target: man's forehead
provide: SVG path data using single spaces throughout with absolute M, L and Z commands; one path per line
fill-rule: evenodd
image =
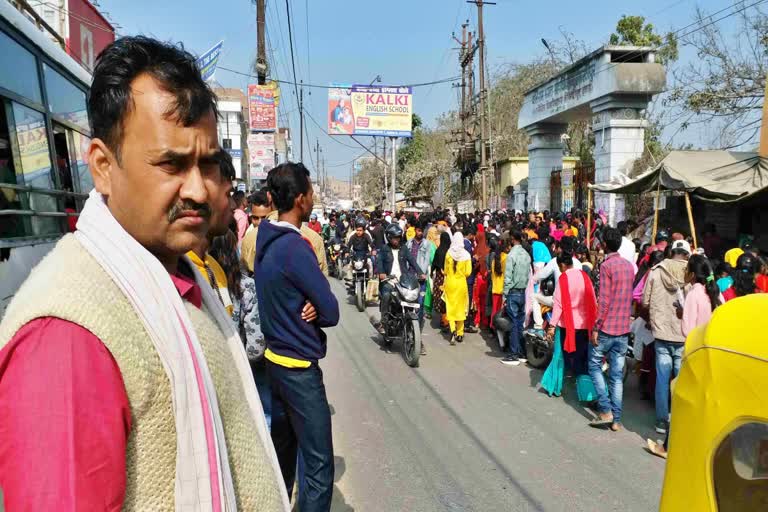
M 177 100 L 176 96 L 162 87 L 156 80 L 147 74 L 142 74 L 131 83 L 131 95 L 132 107 L 126 117 L 126 129 L 130 131 L 131 125 L 135 126 L 137 135 L 152 135 L 148 137 L 150 146 L 155 148 L 159 145 L 170 146 L 179 146 L 190 145 L 190 139 L 199 137 L 202 131 L 210 139 L 208 145 L 214 149 L 218 148 L 215 114 L 212 110 L 202 116 L 190 126 L 184 126 L 176 116 Z

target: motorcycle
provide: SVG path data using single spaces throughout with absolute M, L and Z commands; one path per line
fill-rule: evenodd
M 350 254 L 348 248 L 342 244 L 338 244 L 339 246 L 339 252 L 338 256 L 336 260 L 336 278 L 340 280 L 344 280 L 344 268 L 350 264 Z
M 389 305 L 389 311 L 382 312 L 382 322 L 384 330 L 384 340 L 387 345 L 391 345 L 394 340 L 400 340 L 404 359 L 410 367 L 418 367 L 422 341 L 419 319 L 419 295 L 421 288 L 417 276 L 413 274 L 405 274 L 398 279 L 393 277 L 388 280 L 394 287 Z
M 356 306 L 359 312 L 364 312 L 366 307 L 366 293 L 369 279 L 370 279 L 368 268 L 368 255 L 353 255 L 352 266 L 352 280 L 350 284 L 350 290 L 355 296 Z
M 338 279 L 341 279 L 342 273 L 341 275 L 339 264 L 338 266 L 338 261 L 340 258 L 342 249 L 342 245 L 339 243 L 333 241 L 328 244 L 327 249 L 327 259 L 328 263 L 329 275 Z

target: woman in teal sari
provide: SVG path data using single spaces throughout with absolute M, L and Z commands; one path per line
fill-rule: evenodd
M 440 234 L 436 226 L 432 225 L 427 232 L 426 239 L 432 242 L 430 249 L 429 262 L 431 268 L 436 250 L 440 243 Z M 427 285 L 425 290 L 424 307 L 425 315 L 427 319 L 431 319 L 432 313 L 433 294 L 432 291 L 432 280 L 430 276 L 431 273 L 428 273 Z
M 579 401 L 590 402 L 596 400 L 597 396 L 588 371 L 588 355 L 589 335 L 593 328 L 597 315 L 597 303 L 591 281 L 585 272 L 573 268 L 573 258 L 571 254 L 564 252 L 556 259 L 562 273 L 557 282 L 553 299 L 553 312 L 547 334 L 549 338 L 554 340 L 553 358 L 542 378 L 542 386 L 550 396 L 561 396 L 563 383 L 565 365 L 568 365 L 576 376 L 577 393 Z

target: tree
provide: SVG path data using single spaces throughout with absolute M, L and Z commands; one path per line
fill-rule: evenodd
M 624 46 L 628 45 L 637 46 L 648 46 L 657 48 L 656 61 L 662 64 L 667 64 L 677 60 L 679 55 L 678 50 L 678 43 L 675 34 L 671 32 L 663 36 L 656 33 L 652 24 L 645 22 L 644 16 L 631 16 L 625 15 L 617 22 L 616 32 L 611 34 L 608 42 L 612 45 L 617 45 Z
M 441 118 L 436 129 L 429 129 L 423 126 L 420 117 L 414 114 L 413 119 L 413 136 L 405 142 L 398 152 L 397 171 L 397 183 L 398 189 L 409 195 L 432 197 L 436 191 L 439 180 L 450 173 L 453 167 L 452 156 L 449 146 L 450 132 L 444 127 L 445 117 Z
M 555 75 L 562 69 L 587 55 L 588 51 L 585 43 L 572 34 L 561 29 L 561 39 L 546 41 L 551 52 L 547 58 L 541 57 L 524 64 L 508 64 L 501 67 L 494 76 L 489 94 L 490 113 L 489 120 L 493 145 L 493 156 L 494 160 L 527 155 L 529 138 L 525 132 L 517 128 L 518 117 L 523 104 L 525 92 Z M 568 155 L 579 156 L 586 162 L 592 161 L 592 145 L 589 138 L 591 134 L 587 120 L 569 124 L 567 131 L 568 136 L 565 141 L 565 151 Z
M 356 178 L 361 187 L 361 197 L 365 199 L 366 204 L 369 202 L 376 205 L 381 204 L 382 199 L 384 199 L 384 170 L 383 165 L 378 160 L 370 159 L 363 160 L 363 162 Z
M 692 47 L 696 52 L 696 59 L 674 73 L 674 84 L 665 105 L 677 109 L 681 130 L 696 125 L 706 126 L 715 134 L 710 145 L 724 149 L 734 148 L 755 142 L 759 130 L 768 69 L 768 17 L 757 5 L 738 11 L 737 26 L 731 37 L 727 38 L 717 23 L 711 23 L 711 18 L 698 8 L 695 17 L 698 26 L 680 37 L 683 45 Z

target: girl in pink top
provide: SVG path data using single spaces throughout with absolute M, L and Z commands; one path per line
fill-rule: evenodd
M 686 272 L 686 281 L 693 285 L 686 296 L 683 307 L 682 328 L 683 334 L 687 337 L 694 328 L 707 323 L 710 319 L 715 308 L 724 302 L 716 282 L 712 265 L 707 258 L 701 255 L 692 255 L 689 260 Z

